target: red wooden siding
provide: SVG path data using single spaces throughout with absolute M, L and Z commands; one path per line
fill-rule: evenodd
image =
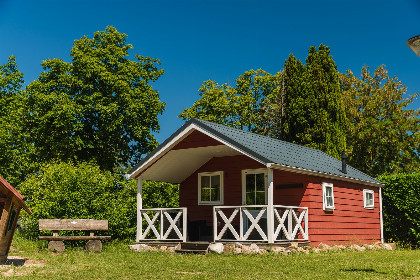
M 229 206 L 233 206 L 242 205 L 242 170 L 245 169 L 263 168 L 265 166 L 246 156 L 231 156 L 227 157 L 219 157 L 213 158 L 202 166 L 190 176 L 180 184 L 180 207 L 188 207 L 188 219 L 191 221 L 205 220 L 207 226 L 212 226 L 213 222 L 213 205 L 198 205 L 198 173 L 203 172 L 208 172 L 223 171 L 224 183 L 224 205 Z
M 200 132 L 196 130 L 189 135 L 174 147 L 171 149 L 175 150 L 191 148 L 203 147 L 212 146 L 223 145 L 222 143 Z
M 274 205 L 309 207 L 308 219 L 309 223 L 309 239 L 314 247 L 321 242 L 329 244 L 370 243 L 380 241 L 380 226 L 379 197 L 378 188 L 353 183 L 327 179 L 284 171 L 274 170 Z M 246 156 L 230 156 L 228 157 L 215 157 L 200 167 L 180 184 L 180 207 L 188 207 L 188 221 L 195 221 L 205 220 L 207 226 L 213 226 L 213 205 L 198 205 L 198 173 L 205 172 L 223 171 L 224 183 L 224 205 L 229 206 L 242 205 L 242 170 L 249 169 L 265 168 L 265 166 Z M 198 131 L 194 131 L 172 149 L 183 149 L 221 145 L 222 143 Z M 322 182 L 333 183 L 335 211 L 323 211 Z M 369 189 L 374 191 L 374 209 L 364 209 L 363 189 Z M 302 183 L 302 187 L 295 186 Z
M 379 197 L 378 188 L 365 186 L 344 182 L 334 181 L 333 182 L 335 211 L 327 211 L 322 210 L 323 205 L 322 200 L 322 182 L 308 184 L 304 200 L 310 206 L 309 215 L 309 234 L 312 244 L 316 246 L 319 242 L 330 243 L 339 243 L 343 244 L 350 243 L 372 243 L 380 240 L 380 224 Z M 374 209 L 364 209 L 363 189 L 369 189 L 374 190 L 374 201 L 375 199 Z
M 378 188 L 346 182 L 299 174 L 284 171 L 274 170 L 274 186 L 278 185 L 297 184 L 302 183 L 304 188 L 274 188 L 274 204 L 308 207 L 309 211 L 308 217 L 309 237 L 312 245 L 316 246 L 321 242 L 329 244 L 370 243 L 380 241 L 380 226 L 379 195 Z M 334 201 L 335 211 L 323 211 L 322 182 L 332 183 L 334 192 Z M 364 209 L 363 189 L 369 189 L 374 191 L 374 209 Z

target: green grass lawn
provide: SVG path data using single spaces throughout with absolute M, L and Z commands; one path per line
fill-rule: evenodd
M 68 250 L 64 253 L 58 254 L 50 252 L 45 249 L 46 243 L 28 241 L 16 236 L 13 243 L 13 248 L 9 255 L 27 258 L 26 264 L 35 264 L 31 266 L 0 266 L 0 277 L 9 278 L 3 275 L 11 275 L 15 278 L 22 279 L 165 279 L 331 279 L 420 279 L 420 250 L 373 251 L 357 252 L 334 252 L 317 254 L 284 256 L 280 255 L 253 255 L 249 256 L 223 255 L 178 255 L 160 252 L 150 252 L 138 253 L 130 251 L 126 244 L 105 244 L 103 252 L 99 253 L 88 253 L 81 249 Z

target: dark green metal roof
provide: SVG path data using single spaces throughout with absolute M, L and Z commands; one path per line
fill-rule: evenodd
M 250 156 L 264 164 L 271 163 L 301 169 L 339 176 L 380 184 L 381 182 L 370 176 L 348 165 L 346 174 L 341 171 L 342 166 L 342 162 L 334 158 L 319 150 L 279 140 L 245 131 L 214 123 L 197 119 L 191 119 L 169 138 L 131 170 L 130 173 L 134 172 L 155 153 L 159 152 L 159 150 L 174 138 L 187 127 L 193 124 L 210 133 L 241 152 Z

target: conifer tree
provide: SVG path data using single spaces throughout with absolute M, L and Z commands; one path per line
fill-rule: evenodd
M 334 157 L 339 158 L 341 153 L 346 148 L 346 140 L 344 131 L 346 123 L 346 118 L 344 110 L 341 104 L 341 97 L 338 71 L 330 53 L 329 47 L 325 46 L 321 44 L 317 50 L 313 45 L 310 49 L 305 66 L 291 54 L 285 64 L 285 115 L 283 140 L 307 146 L 321 150 Z

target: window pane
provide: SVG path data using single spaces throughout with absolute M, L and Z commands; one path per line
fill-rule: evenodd
M 247 174 L 246 177 L 246 192 L 254 192 L 255 190 L 255 174 Z
M 210 189 L 207 188 L 203 189 L 202 187 L 201 192 L 201 201 L 210 201 Z
M 201 185 L 202 189 L 204 187 L 210 187 L 210 176 L 201 176 Z
M 213 189 L 215 188 L 211 189 L 210 188 L 210 192 L 211 196 L 210 195 L 211 201 L 217 201 L 219 200 L 217 196 L 217 189 Z
M 332 197 L 327 197 L 326 199 L 327 205 L 328 207 L 332 207 L 333 205 L 332 201 Z
M 255 174 L 256 178 L 256 190 L 259 191 L 265 191 L 265 178 L 264 173 L 258 173 L 260 174 Z
M 326 197 L 331 197 L 332 195 L 332 188 L 330 187 L 326 187 Z
M 255 203 L 255 197 L 254 192 L 247 192 L 246 195 L 246 204 L 249 205 L 254 205 Z
M 265 203 L 265 192 L 256 192 L 256 204 L 259 205 L 264 205 Z
M 369 206 L 373 206 L 373 194 L 371 193 L 366 193 L 366 205 Z
M 215 176 L 211 176 L 211 187 L 214 188 L 220 188 L 220 175 L 213 175 Z

